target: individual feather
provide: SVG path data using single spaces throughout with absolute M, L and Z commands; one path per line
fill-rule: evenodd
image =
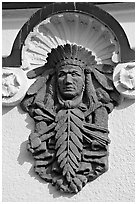
M 55 149 L 58 149 L 61 145 L 66 139 L 67 137 L 67 133 L 65 131 L 65 133 L 61 135 L 58 139 L 56 143 Z
M 81 150 L 83 149 L 83 145 L 80 141 L 78 137 L 72 132 L 70 134 L 70 138 L 75 145 Z
M 67 151 L 62 152 L 59 156 L 58 159 L 59 164 L 66 156 L 67 154 Z
M 109 90 L 113 90 L 114 88 L 113 81 L 108 78 L 103 74 L 96 70 L 93 71 L 95 77 L 100 84 L 106 89 Z
M 104 73 L 108 74 L 106 73 L 110 74 L 113 74 L 113 66 L 111 65 L 105 64 L 101 64 L 99 65 L 95 65 L 95 69 L 96 69 L 100 72 L 106 74 Z
M 81 155 L 79 151 L 78 150 L 78 149 L 75 144 L 71 141 L 69 142 L 69 146 L 73 154 L 77 157 L 80 162 L 81 159 Z
M 73 114 L 71 114 L 71 119 L 75 124 L 76 125 L 81 128 L 83 127 L 83 121 L 81 121 L 78 117 Z
M 61 129 L 60 127 L 56 134 L 55 138 L 58 139 L 60 136 L 61 135 L 65 132 L 67 128 L 67 124 L 65 122 L 64 126 L 61 126 Z
M 55 133 L 53 130 L 53 132 L 47 133 L 42 135 L 40 138 L 42 142 L 47 140 L 56 134 Z
M 65 149 L 66 151 L 67 145 L 67 141 L 64 141 L 58 150 L 56 154 L 56 156 L 59 156 Z
M 108 93 L 102 88 L 98 88 L 97 90 L 96 88 L 96 93 L 99 101 L 103 102 L 101 103 L 106 103 L 106 104 L 112 101 Z
M 76 136 L 77 134 L 77 138 L 78 136 L 81 140 L 82 138 L 82 134 L 79 128 L 72 122 L 71 123 L 71 130 Z
M 44 102 L 45 97 L 46 93 L 46 84 L 44 84 L 39 90 L 37 93 L 36 98 L 35 96 L 34 104 L 37 102 Z

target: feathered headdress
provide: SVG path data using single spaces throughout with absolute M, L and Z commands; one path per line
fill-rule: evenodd
M 86 74 L 86 81 L 88 84 L 88 91 L 89 99 L 91 94 L 94 99 L 96 99 L 94 87 L 94 81 L 92 84 L 92 76 L 105 90 L 113 92 L 114 88 L 112 78 L 114 63 L 112 60 L 112 56 L 114 52 L 117 53 L 118 51 L 117 43 L 109 30 L 103 25 L 95 19 L 88 20 L 84 15 L 80 14 L 72 14 L 68 13 L 70 14 L 56 15 L 44 21 L 35 27 L 33 31 L 29 34 L 26 40 L 23 49 L 22 60 L 22 66 L 32 70 L 27 73 L 28 78 L 34 78 L 40 76 L 36 81 L 30 88 L 27 93 L 28 95 L 33 93 L 33 87 L 36 87 L 35 94 L 39 88 L 39 84 L 43 87 L 42 83 L 45 84 L 49 77 L 54 75 L 54 74 L 58 68 L 64 65 L 70 64 L 71 65 L 76 65 L 82 68 Z M 70 20 L 72 16 L 73 21 Z
M 62 45 L 57 47 L 56 49 L 52 49 L 51 53 L 48 54 L 47 62 L 46 66 L 57 69 L 62 66 L 67 65 L 75 65 L 81 67 L 83 69 L 90 66 L 90 67 L 95 64 L 96 64 L 95 58 L 96 57 L 92 55 L 92 52 L 87 50 L 81 46 L 79 46 L 71 44 L 67 44 L 63 46 Z

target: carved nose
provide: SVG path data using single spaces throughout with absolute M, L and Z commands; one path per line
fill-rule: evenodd
M 72 78 L 70 74 L 67 74 L 65 79 L 65 83 L 68 84 L 72 84 Z

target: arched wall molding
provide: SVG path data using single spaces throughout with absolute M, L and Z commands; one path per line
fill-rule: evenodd
M 87 3 L 74 2 L 76 3 L 71 2 L 67 3 L 68 2 L 63 2 L 59 3 L 54 3 L 37 11 L 23 26 L 19 32 L 14 42 L 12 50 L 10 56 L 3 58 L 3 66 L 6 67 L 11 66 L 15 66 L 17 67 L 21 65 L 21 49 L 27 36 L 32 29 L 38 24 L 44 20 L 52 15 L 64 12 L 79 12 L 96 18 L 109 28 L 114 34 L 117 38 L 118 41 L 120 45 L 120 50 L 121 60 L 122 64 L 124 62 L 134 61 L 135 55 L 134 50 L 131 49 L 126 35 L 123 29 L 120 25 L 110 14 L 99 8 L 91 4 Z M 126 49 L 126 53 L 125 55 L 125 51 Z
M 30 134 L 28 142 L 28 150 L 33 154 L 35 161 L 35 170 L 40 176 L 40 177 L 56 186 L 59 190 L 71 193 L 78 193 L 87 182 L 92 181 L 108 170 L 108 145 L 110 141 L 108 137 L 108 115 L 120 101 L 120 95 L 115 88 L 112 79 L 114 69 L 117 64 L 121 64 L 125 66 L 125 63 L 134 62 L 134 50 L 131 49 L 126 35 L 123 29 L 120 25 L 110 14 L 91 4 L 85 3 L 74 3 L 54 3 L 37 11 L 24 25 L 19 32 L 14 42 L 11 55 L 3 59 L 3 65 L 5 68 L 17 67 L 22 69 L 22 51 L 28 38 L 34 31 L 34 29 L 47 19 L 53 16 L 65 13 L 77 13 L 79 16 L 84 15 L 90 18 L 94 18 L 102 24 L 113 36 L 119 49 L 119 58 L 117 63 L 111 64 L 97 64 L 95 57 L 90 51 L 78 45 L 65 44 L 63 47 L 59 46 L 53 49 L 47 58 L 47 63 L 37 69 L 33 69 L 27 73 L 28 78 L 33 78 L 38 77 L 34 84 L 28 90 L 24 98 L 21 103 L 22 110 L 28 112 L 35 122 L 35 130 Z M 56 66 L 61 67 L 70 65 L 74 68 L 81 67 L 85 76 L 83 76 L 80 71 L 77 76 L 81 75 L 85 80 L 85 84 L 82 88 L 80 94 L 77 98 L 74 97 L 70 99 L 68 95 L 63 96 L 59 87 L 59 75 L 57 75 Z M 77 57 L 73 56 L 76 51 Z M 132 83 L 128 83 L 130 87 Z M 63 57 L 64 61 L 61 60 Z

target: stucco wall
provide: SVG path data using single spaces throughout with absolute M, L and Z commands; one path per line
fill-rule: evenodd
M 2 148 L 3 146 L 2 155 L 2 159 L 3 197 L 3 202 L 49 202 L 47 201 L 55 202 L 97 202 L 108 202 L 106 201 L 115 202 L 125 202 L 134 201 L 134 170 L 135 144 L 134 121 L 134 113 L 135 109 L 133 100 L 129 100 L 125 99 L 119 107 L 115 108 L 109 117 L 109 126 L 111 143 L 109 147 L 109 170 L 93 182 L 88 183 L 82 190 L 82 191 L 75 195 L 64 194 L 57 191 L 50 184 L 43 181 L 33 172 L 33 159 L 30 153 L 26 149 L 26 145 L 28 137 L 33 127 L 33 120 L 25 113 L 21 110 L 20 106 L 5 108 L 3 108 L 2 127 Z M 22 12 L 18 11 L 3 12 L 3 56 L 8 55 L 10 52 L 12 45 L 17 33 L 23 24 L 27 19 L 35 10 L 30 10 Z M 113 8 L 110 6 L 102 7 L 110 12 L 120 23 L 123 27 L 129 40 L 131 47 L 135 46 L 134 37 L 134 8 L 124 7 Z

